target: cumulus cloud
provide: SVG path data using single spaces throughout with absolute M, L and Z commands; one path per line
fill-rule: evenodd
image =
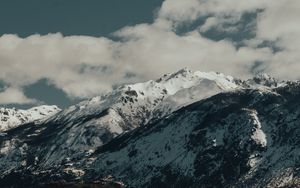
M 257 25 L 256 38 L 252 40 L 263 41 L 271 41 L 275 46 L 281 50 L 273 54 L 270 60 L 266 62 L 266 69 L 265 71 L 277 77 L 285 79 L 299 79 L 300 63 L 300 57 L 299 53 L 300 49 L 300 26 L 298 23 L 298 19 L 300 15 L 299 9 L 300 7 L 300 1 L 290 0 L 279 0 L 268 4 L 263 12 L 260 13 L 257 19 Z
M 232 32 L 234 33 L 238 31 L 239 23 L 245 20 L 240 20 L 245 13 L 256 13 L 257 15 L 256 23 L 251 27 L 255 35 L 251 40 L 246 39 L 242 41 L 248 49 L 257 49 L 264 46 L 266 51 L 276 49 L 274 53 L 268 52 L 264 54 L 260 51 L 255 51 L 259 54 L 253 53 L 252 55 L 257 56 L 257 59 L 263 55 L 263 61 L 256 61 L 263 63 L 264 71 L 272 75 L 281 79 L 299 79 L 300 63 L 300 56 L 298 53 L 300 50 L 300 26 L 297 21 L 300 15 L 299 11 L 300 5 L 300 1 L 294 0 L 280 0 L 276 1 L 266 0 L 255 0 L 251 1 L 243 0 L 238 1 L 234 0 L 208 0 L 189 0 L 185 1 L 175 0 L 166 0 L 163 4 L 159 15 L 164 18 L 170 20 L 175 28 L 179 26 L 183 23 L 190 23 L 200 18 L 205 20 L 203 24 L 198 28 L 201 33 L 206 32 L 212 29 L 222 32 Z M 249 66 L 249 67 L 253 66 L 253 61 Z M 235 72 L 234 75 L 239 73 Z
M 269 0 L 250 0 L 252 1 L 244 0 L 238 0 L 240 1 L 232 0 L 185 0 L 186 1 L 178 0 L 165 0 L 159 12 L 159 17 L 167 19 L 172 21 L 175 25 L 179 25 L 183 22 L 190 22 L 194 21 L 200 17 L 207 16 L 218 17 L 222 19 L 226 16 L 238 16 L 243 13 L 248 12 L 252 12 L 256 10 L 265 8 L 269 4 L 273 2 Z M 222 15 L 223 17 L 219 16 Z
M 110 80 L 103 81 L 106 77 L 104 72 L 94 72 L 85 69 L 85 64 L 95 68 L 109 66 L 113 67 L 118 65 L 112 63 L 115 45 L 118 45 L 104 38 L 99 38 L 80 36 L 63 37 L 61 34 L 50 34 L 45 36 L 33 35 L 27 38 L 21 38 L 15 35 L 3 35 L 0 39 L 0 60 L 1 64 L 0 77 L 5 83 L 14 87 L 21 87 L 33 83 L 42 78 L 46 78 L 53 82 L 57 87 L 62 89 L 71 96 L 77 96 L 86 97 L 88 94 L 93 95 L 100 91 L 107 90 L 111 88 Z
M 8 88 L 6 89 L 0 93 L 0 104 L 29 104 L 38 102 L 36 100 L 27 98 L 20 89 L 16 88 Z
M 290 74 L 291 70 L 300 70 L 299 61 L 300 57 L 298 54 L 300 43 L 299 27 L 297 23 L 299 2 L 295 0 L 279 0 L 275 2 L 268 0 L 239 1 L 233 0 L 225 0 L 221 1 L 215 0 L 165 0 L 153 23 L 126 27 L 113 34 L 121 40 L 115 41 L 105 37 L 71 36 L 64 36 L 60 33 L 44 35 L 33 35 L 26 38 L 21 38 L 15 35 L 9 34 L 0 37 L 0 79 L 11 88 L 0 92 L 0 103 L 25 103 L 33 101 L 24 96 L 21 88 L 45 78 L 72 97 L 86 98 L 110 91 L 113 86 L 129 82 L 143 81 L 149 79 L 154 79 L 167 72 L 173 72 L 183 67 L 187 67 L 194 70 L 211 71 L 217 71 L 239 77 L 247 77 L 251 75 L 251 68 L 258 62 L 264 62 L 264 70 L 281 78 L 298 78 L 298 74 Z M 225 31 L 223 26 L 231 24 L 231 28 L 225 32 L 236 32 L 233 23 L 239 23 L 243 14 L 249 12 L 253 12 L 258 14 L 254 29 L 255 37 L 244 41 L 244 45 L 237 47 L 235 43 L 229 39 L 214 41 L 204 37 L 202 33 L 212 28 Z M 204 24 L 188 32 L 178 35 L 176 29 L 182 24 L 193 22 L 200 18 L 205 19 Z M 271 41 L 283 49 L 275 53 L 270 46 L 261 46 L 264 41 Z M 15 97 L 8 99 L 9 93 L 16 93 Z

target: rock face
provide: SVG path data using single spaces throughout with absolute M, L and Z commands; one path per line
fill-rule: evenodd
M 4 108 L 0 108 L 0 132 L 6 131 L 8 130 L 16 127 L 23 124 L 36 121 L 45 119 L 59 112 L 61 110 L 56 106 L 49 106 L 43 105 L 26 110 L 14 109 Z
M 300 187 L 299 180 L 300 151 L 298 145 L 300 141 L 299 119 L 300 115 L 300 84 L 296 82 L 278 82 L 266 75 L 259 76 L 247 81 L 238 80 L 218 73 L 208 73 L 194 72 L 184 69 L 176 73 L 167 75 L 155 81 L 124 86 L 104 96 L 85 101 L 69 108 L 54 116 L 37 126 L 32 123 L 26 124 L 5 132 L 0 138 L 0 164 L 1 168 L 0 185 L 7 186 L 27 185 L 31 186 L 40 183 L 48 184 L 52 182 L 61 182 L 94 184 L 100 181 L 124 184 L 128 187 L 282 187 Z

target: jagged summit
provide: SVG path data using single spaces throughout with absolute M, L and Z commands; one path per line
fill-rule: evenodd
M 257 85 L 258 84 L 270 87 L 277 87 L 279 83 L 279 81 L 269 75 L 265 73 L 260 73 L 262 74 L 258 74 L 253 77 L 254 78 L 250 80 L 254 81 Z
M 174 73 L 170 73 L 163 75 L 164 76 L 160 78 L 156 81 L 158 82 L 167 81 L 174 78 L 185 77 L 192 77 L 193 75 L 193 71 L 192 71 L 187 68 L 182 68 L 184 69 L 181 69 L 178 71 Z
M 43 106 L 34 107 L 27 110 L 24 110 L 12 108 L 13 109 L 7 108 L 0 108 L 0 131 L 5 131 L 12 128 L 16 127 L 22 124 L 40 120 L 44 119 L 51 116 L 55 114 L 61 110 L 57 106 L 53 105 L 52 106 L 42 105 Z

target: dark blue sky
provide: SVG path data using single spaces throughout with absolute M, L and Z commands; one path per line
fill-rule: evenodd
M 44 34 L 60 32 L 66 35 L 78 35 L 101 36 L 106 36 L 115 31 L 125 26 L 139 24 L 137 23 L 152 22 L 153 20 L 154 11 L 161 5 L 162 0 L 78 0 L 17 0 L 1 0 L 0 5 L 0 21 L 1 25 L 0 30 L 0 35 L 7 33 L 16 34 L 23 37 L 38 33 L 40 34 Z
M 156 11 L 161 5 L 164 0 L 75 0 L 1 0 L 0 5 L 0 36 L 3 34 L 16 34 L 22 37 L 26 37 L 33 34 L 44 34 L 61 32 L 64 36 L 73 35 L 79 35 L 100 36 L 109 37 L 111 33 L 123 27 L 143 23 L 151 23 Z M 24 89 L 26 96 L 37 99 L 47 104 L 56 104 L 63 108 L 79 101 L 69 99 L 63 91 L 54 87 L 45 80 L 41 80 L 36 83 L 25 88 Z M 5 106 L 12 107 L 27 108 L 32 105 L 20 105 L 12 104 Z M 0 90 L 3 86 L 0 81 Z

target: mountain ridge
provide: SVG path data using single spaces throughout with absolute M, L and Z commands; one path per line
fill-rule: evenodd
M 15 109 L 16 108 L 9 109 L 11 108 L 5 108 L 1 107 L 0 110 L 0 132 L 2 132 L 26 123 L 42 120 L 47 118 L 61 111 L 56 105 L 48 106 L 50 105 L 43 105 L 41 106 L 33 107 L 27 110 Z
M 292 110 L 285 104 L 298 105 L 295 95 L 298 96 L 300 91 L 299 82 L 278 81 L 266 75 L 260 75 L 248 80 L 241 80 L 215 72 L 205 73 L 197 71 L 193 72 L 187 69 L 183 69 L 175 73 L 165 75 L 155 81 L 124 85 L 105 95 L 92 98 L 70 107 L 50 117 L 37 126 L 33 123 L 28 123 L 4 132 L 6 134 L 0 137 L 0 163 L 2 167 L 0 179 L 0 185 L 8 182 L 7 178 L 11 175 L 17 175 L 25 178 L 34 177 L 31 183 L 38 181 L 49 183 L 46 177 L 51 176 L 53 181 L 90 182 L 111 177 L 113 182 L 118 181 L 124 182 L 128 187 L 161 187 L 176 186 L 194 187 L 200 183 L 205 186 L 223 186 L 246 185 L 236 179 L 232 180 L 223 177 L 227 167 L 228 161 L 218 155 L 229 146 L 231 152 L 236 153 L 242 165 L 236 173 L 237 164 L 233 165 L 232 177 L 240 178 L 256 167 L 258 160 L 257 156 L 269 149 L 269 132 L 265 130 L 265 124 L 260 120 L 269 117 L 264 111 L 268 110 L 268 106 L 281 106 L 283 112 Z M 206 161 L 213 166 L 210 160 L 225 160 L 226 164 L 220 163 L 222 168 L 212 172 L 209 166 L 205 166 Z M 209 157 L 212 149 L 216 158 L 202 160 L 201 156 Z M 205 126 L 205 140 L 200 130 L 194 129 L 199 126 Z M 235 131 L 232 137 L 221 124 Z M 220 173 L 220 177 L 209 175 L 205 178 L 200 178 L 206 173 L 211 174 Z M 238 141 L 244 143 L 240 150 L 236 150 Z M 210 148 L 201 148 L 199 141 Z M 198 170 L 205 167 L 206 171 L 204 174 Z M 228 153 L 228 157 L 235 159 L 235 155 Z M 295 120 L 282 120 L 289 124 Z M 270 115 L 270 122 L 277 119 Z M 278 117 L 281 117 L 280 112 L 276 112 Z M 168 178 L 175 178 L 173 183 Z M 186 162 L 175 162 L 180 159 Z M 254 182 L 253 187 L 259 186 Z M 239 127 L 242 123 L 246 127 Z M 125 173 L 121 177 L 119 172 Z M 231 140 L 225 142 L 225 138 Z M 169 157 L 174 158 L 170 162 Z

